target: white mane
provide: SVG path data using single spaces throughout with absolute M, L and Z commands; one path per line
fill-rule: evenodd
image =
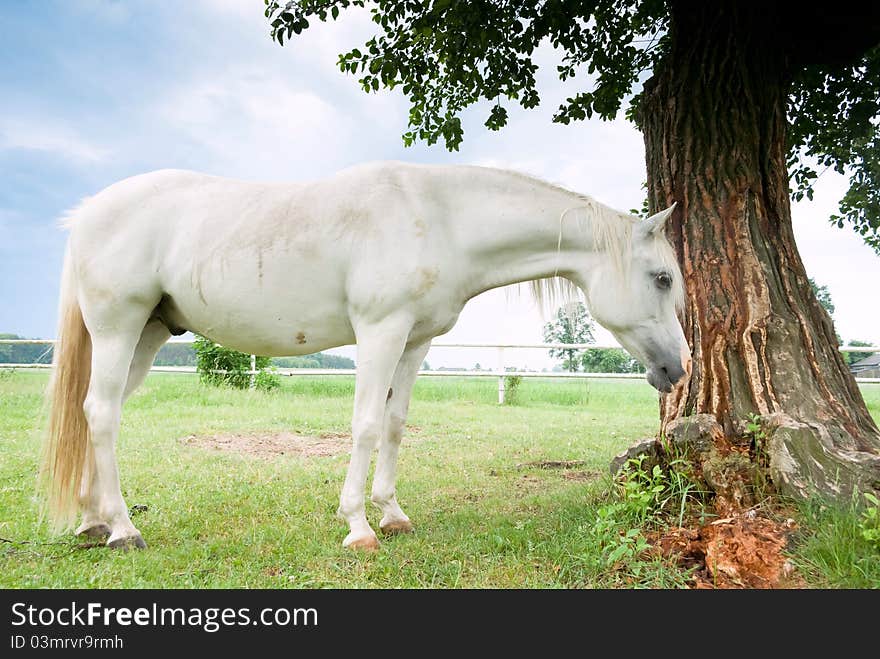
M 573 217 L 579 233 L 585 235 L 594 248 L 610 255 L 616 275 L 623 281 L 627 281 L 631 275 L 630 266 L 632 259 L 632 240 L 633 230 L 640 220 L 635 216 L 612 208 L 586 195 L 576 193 L 540 179 L 511 171 L 535 182 L 571 195 L 581 202 L 563 211 L 559 219 L 558 247 L 561 248 L 566 222 Z M 583 300 L 584 294 L 576 285 L 566 278 L 555 276 L 528 282 L 530 291 L 542 312 Z M 684 307 L 685 294 L 683 280 L 674 250 L 663 235 L 659 232 L 654 241 L 655 255 L 663 268 L 673 275 L 672 292 L 677 310 Z

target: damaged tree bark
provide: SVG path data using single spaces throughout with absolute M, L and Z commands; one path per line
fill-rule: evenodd
M 745 422 L 755 413 L 763 426 L 772 481 L 783 492 L 803 497 L 815 493 L 836 497 L 880 488 L 880 434 L 839 351 L 831 319 L 814 297 L 793 237 L 786 160 L 786 107 L 789 55 L 775 45 L 774 23 L 752 8 L 735 3 L 672 3 L 671 51 L 644 89 L 640 120 L 645 139 L 650 207 L 657 209 L 679 202 L 666 230 L 679 255 L 688 295 L 682 322 L 695 359 L 691 377 L 661 400 L 662 428 L 674 431 L 695 414 L 708 414 L 716 420 L 728 443 L 748 445 Z

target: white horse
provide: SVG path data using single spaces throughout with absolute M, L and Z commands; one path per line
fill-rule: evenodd
M 273 356 L 306 354 L 341 345 L 358 345 L 352 452 L 338 511 L 351 527 L 343 546 L 376 549 L 379 540 L 366 519 L 364 491 L 372 450 L 379 445 L 371 499 L 384 513 L 379 526 L 384 533 L 408 532 L 413 527 L 395 497 L 397 458 L 413 384 L 433 338 L 450 330 L 468 299 L 495 287 L 530 280 L 538 297 L 582 291 L 592 316 L 648 367 L 648 382 L 666 392 L 690 369 L 690 354 L 675 311 L 683 299 L 682 279 L 674 254 L 661 229 L 672 207 L 642 221 L 586 197 L 516 172 L 469 166 L 423 166 L 391 162 L 360 165 L 323 180 L 302 184 L 244 182 L 184 171 L 158 171 L 123 180 L 86 200 L 65 219 L 70 231 L 61 284 L 60 322 L 50 394 L 52 403 L 42 469 L 47 491 L 47 508 L 57 529 L 71 526 L 78 511 L 83 515 L 76 533 L 107 537 L 109 547 L 146 546 L 130 519 L 120 488 L 115 449 L 123 402 L 143 381 L 159 348 L 173 335 L 191 330 L 242 352 Z

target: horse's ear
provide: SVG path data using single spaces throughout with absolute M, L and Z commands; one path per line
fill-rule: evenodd
M 677 202 L 673 202 L 671 206 L 649 217 L 640 223 L 640 227 L 644 235 L 655 235 L 664 225 L 676 207 Z

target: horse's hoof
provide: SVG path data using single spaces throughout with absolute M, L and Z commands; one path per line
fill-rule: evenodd
M 128 550 L 133 548 L 140 549 L 146 549 L 147 545 L 140 534 L 136 534 L 136 535 L 118 538 L 108 541 L 107 546 L 113 549 L 117 549 Z
M 380 523 L 380 530 L 385 535 L 409 534 L 413 532 L 413 526 L 409 520 L 393 520 L 386 523 Z
M 350 534 L 342 544 L 346 548 L 366 552 L 376 552 L 379 548 L 379 541 L 375 534 L 368 535 L 352 538 Z
M 111 535 L 111 529 L 107 524 L 101 523 L 96 524 L 84 524 L 77 528 L 75 535 L 80 536 L 84 536 L 92 538 L 99 538 L 106 537 Z

